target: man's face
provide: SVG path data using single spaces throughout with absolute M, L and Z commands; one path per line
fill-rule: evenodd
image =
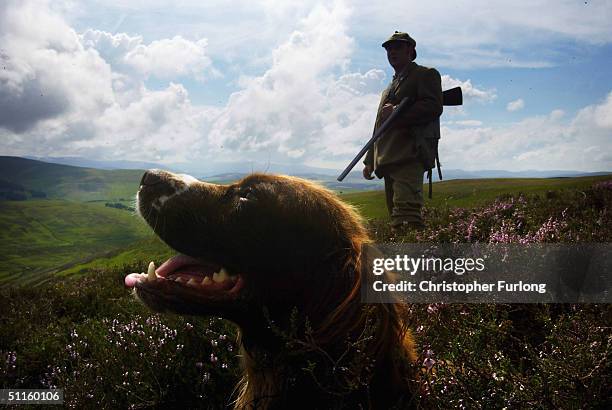
M 396 71 L 404 68 L 408 64 L 412 61 L 412 54 L 413 46 L 405 41 L 393 41 L 385 47 L 387 54 L 388 60 L 390 64 Z

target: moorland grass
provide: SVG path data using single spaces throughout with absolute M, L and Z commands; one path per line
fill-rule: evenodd
M 215 318 L 196 318 L 152 314 L 136 301 L 123 286 L 124 273 L 143 270 L 151 255 L 161 256 L 166 251 L 160 243 L 146 242 L 144 256 L 133 249 L 124 255 L 126 264 L 104 269 L 85 267 L 76 280 L 60 280 L 34 288 L 28 287 L 4 289 L 0 293 L 0 388 L 63 388 L 67 406 L 80 408 L 108 408 L 177 407 L 221 408 L 227 404 L 239 373 L 234 328 L 226 322 Z M 548 305 L 438 304 L 415 304 L 410 307 L 410 324 L 417 338 L 419 357 L 415 367 L 419 389 L 417 405 L 423 408 L 605 408 L 609 404 L 612 338 L 612 305 L 552 304 Z M 377 242 L 450 242 L 481 241 L 610 242 L 612 238 L 612 182 L 579 181 L 580 186 L 551 190 L 550 185 L 527 192 L 499 195 L 492 201 L 483 200 L 475 206 L 438 206 L 429 204 L 426 208 L 429 230 L 396 238 L 389 232 L 385 220 L 372 219 L 369 223 L 370 232 Z
M 122 210 L 106 207 L 100 203 L 89 203 L 53 200 L 31 200 L 27 201 L 0 201 L 0 286 L 27 285 L 36 284 L 48 279 L 54 272 L 64 270 L 75 264 L 101 257 L 106 257 L 110 252 L 124 249 L 127 245 L 152 235 L 147 226 L 132 213 Z

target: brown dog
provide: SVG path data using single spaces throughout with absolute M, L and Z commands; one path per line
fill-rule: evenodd
M 415 360 L 413 339 L 404 322 L 405 306 L 398 304 L 363 304 L 360 300 L 361 281 L 360 256 L 362 245 L 370 241 L 357 213 L 328 190 L 306 180 L 285 176 L 253 174 L 232 185 L 219 185 L 201 182 L 191 177 L 151 169 L 144 174 L 137 197 L 138 211 L 159 237 L 180 254 L 147 275 L 133 274 L 126 277 L 126 285 L 134 287 L 139 298 L 152 310 L 201 315 L 219 315 L 232 321 L 240 327 L 243 376 L 237 388 L 236 408 L 405 408 L 413 405 L 411 362 Z

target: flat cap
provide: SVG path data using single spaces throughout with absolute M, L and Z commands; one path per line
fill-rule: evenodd
M 410 44 L 414 47 L 416 47 L 416 41 L 408 34 L 404 32 L 395 31 L 386 41 L 382 43 L 382 47 L 386 47 L 389 43 L 397 41 L 401 41 L 406 42 Z M 415 59 L 416 57 L 416 49 L 415 51 Z

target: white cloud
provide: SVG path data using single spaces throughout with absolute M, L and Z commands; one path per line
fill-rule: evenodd
M 523 99 L 519 98 L 519 99 L 509 102 L 506 107 L 507 111 L 513 112 L 516 111 L 523 109 L 525 105 Z
M 612 123 L 609 119 L 612 106 L 612 90 L 603 102 L 585 107 L 572 118 L 566 119 L 563 110 L 554 110 L 548 115 L 530 117 L 518 122 L 498 127 L 482 127 L 454 128 L 449 125 L 442 126 L 442 138 L 440 143 L 441 159 L 447 168 L 477 169 L 496 169 L 517 170 L 540 169 L 596 171 L 612 171 L 612 157 L 609 153 L 609 142 Z
M 0 6 L 0 57 L 2 68 L 0 72 L 0 126 L 15 132 L 22 132 L 32 129 L 38 122 L 63 116 L 76 122 L 87 121 L 85 117 L 93 115 L 112 104 L 111 75 L 110 67 L 95 52 L 83 48 L 75 32 L 57 16 L 46 11 L 43 2 L 27 2 L 9 1 Z
M 192 149 L 204 138 L 202 134 L 206 126 L 217 114 L 217 110 L 192 106 L 187 91 L 182 85 L 171 83 L 166 89 L 158 91 L 145 90 L 141 98 L 124 107 L 116 104 L 94 120 L 94 124 L 98 137 L 94 140 L 83 142 L 74 146 L 80 149 L 87 148 L 88 151 L 102 154 L 108 157 L 129 156 L 135 159 L 145 158 L 166 163 L 175 162 L 184 162 L 188 159 L 192 159 Z
M 253 158 L 259 155 L 262 159 L 271 158 L 301 158 L 306 162 L 312 157 L 345 155 L 353 152 L 358 145 L 371 131 L 379 92 L 383 87 L 384 73 L 380 70 L 372 70 L 363 74 L 345 72 L 354 42 L 346 33 L 349 10 L 340 2 L 329 8 L 319 6 L 315 7 L 288 39 L 274 50 L 272 66 L 262 75 L 242 81 L 245 88 L 231 95 L 228 105 L 212 127 L 209 137 L 210 148 L 219 151 L 231 151 L 238 157 Z
M 215 109 L 193 105 L 184 86 L 172 82 L 166 89 L 151 92 L 143 83 L 146 74 L 158 76 L 184 74 L 183 67 L 195 65 L 184 61 L 195 46 L 204 51 L 205 42 L 191 43 L 175 37 L 167 41 L 161 40 L 145 45 L 142 37 L 88 30 L 80 36 L 57 15 L 47 8 L 39 7 L 37 12 L 52 19 L 58 36 L 68 38 L 71 52 L 79 57 L 79 61 L 66 60 L 72 69 L 52 71 L 59 94 L 79 96 L 70 110 L 52 111 L 34 122 L 27 130 L 12 126 L 3 118 L 0 136 L 11 144 L 4 147 L 5 153 L 39 155 L 80 155 L 95 158 L 121 157 L 125 159 L 156 160 L 161 162 L 257 159 L 264 160 L 277 158 L 283 161 L 323 156 L 333 160 L 353 152 L 370 133 L 380 90 L 384 87 L 384 71 L 373 69 L 363 74 L 347 72 L 347 67 L 354 45 L 353 39 L 346 34 L 346 23 L 351 11 L 341 2 L 330 7 L 316 6 L 300 23 L 290 36 L 273 51 L 271 66 L 262 75 L 243 80 L 243 89 L 231 95 L 225 109 Z M 18 78 L 36 81 L 46 77 L 49 63 L 32 65 L 32 74 Z M 25 27 L 9 32 L 18 42 L 37 31 L 28 32 Z M 34 2 L 12 4 L 14 14 L 24 13 Z M 164 55 L 167 60 L 147 72 L 145 60 L 156 61 Z M 40 35 L 32 46 L 46 53 L 45 36 Z M 207 55 L 194 53 L 202 68 L 210 65 Z M 191 51 L 173 58 L 173 53 L 184 48 Z M 33 107 L 32 101 L 23 101 L 23 107 Z M 78 86 L 71 95 L 71 81 Z M 80 83 L 78 77 L 87 77 Z
M 143 78 L 131 72 L 123 72 L 119 63 L 130 51 L 139 50 L 142 39 L 125 35 L 110 36 L 106 33 L 97 33 L 97 44 L 101 45 L 102 53 L 92 47 L 93 32 L 80 36 L 58 15 L 51 11 L 45 1 L 11 1 L 0 6 L 0 45 L 2 64 L 0 72 L 0 136 L 5 154 L 18 155 L 80 155 L 92 158 L 117 158 L 147 160 L 178 161 L 185 160 L 191 153 L 190 147 L 200 136 L 216 110 L 193 106 L 189 100 L 187 91 L 183 86 L 171 83 L 165 90 L 151 91 L 144 86 Z M 165 53 L 172 59 L 171 49 L 150 45 L 152 52 L 143 56 L 157 58 Z M 177 45 L 178 50 L 187 44 L 172 38 L 168 44 Z M 156 67 L 162 71 L 154 74 L 169 73 L 168 65 Z M 182 67 L 176 56 L 176 70 L 181 73 Z
M 451 8 L 444 2 L 409 2 L 401 1 L 385 2 L 384 7 L 375 2 L 361 0 L 353 4 L 355 11 L 353 30 L 358 38 L 387 38 L 394 29 L 408 31 L 416 40 L 420 58 L 427 65 L 467 69 L 471 68 L 518 67 L 540 68 L 553 66 L 583 53 L 583 45 L 611 44 L 612 40 L 612 9 L 606 1 L 579 2 L 570 0 L 540 0 L 517 2 L 478 0 L 465 1 Z
M 395 29 L 409 31 L 417 41 L 420 58 L 427 64 L 439 67 L 470 68 L 481 67 L 550 67 L 583 50 L 583 45 L 609 44 L 612 40 L 612 9 L 606 1 L 536 0 L 517 2 L 478 0 L 465 1 L 450 8 L 445 2 L 409 2 L 398 0 L 387 1 L 383 4 L 366 0 L 352 0 L 348 3 L 353 10 L 348 33 L 363 45 L 375 39 L 384 40 Z M 104 15 L 107 32 L 124 19 L 123 26 L 130 24 L 133 32 L 140 33 L 146 38 L 171 38 L 178 34 L 190 39 L 189 33 L 208 38 L 213 59 L 232 59 L 246 55 L 249 62 L 262 57 L 269 57 L 268 52 L 286 39 L 300 21 L 318 4 L 334 5 L 333 3 L 310 0 L 295 2 L 272 0 L 253 1 L 236 0 L 229 7 L 227 2 L 219 0 L 180 0 L 180 8 L 168 0 L 136 1 L 130 0 L 83 0 L 76 3 L 70 13 L 75 20 L 98 14 Z M 558 47 L 548 47 L 553 43 L 565 45 L 562 50 Z M 573 47 L 566 47 L 574 42 L 580 43 Z M 236 18 L 236 10 L 240 10 L 240 18 Z
M 174 78 L 175 76 L 192 75 L 198 78 L 203 78 L 203 72 L 211 66 L 211 60 L 206 54 L 207 39 L 203 39 L 193 42 L 186 40 L 180 36 L 176 36 L 171 39 L 165 39 L 154 41 L 148 45 L 139 45 L 124 56 L 126 63 L 131 65 L 145 75 L 153 75 L 160 78 Z
M 482 13 L 469 17 L 460 28 L 449 26 L 449 31 L 431 29 L 451 18 L 442 5 L 414 5 L 409 20 L 395 20 L 368 3 L 351 8 L 342 3 L 274 8 L 276 1 L 265 2 L 265 21 L 282 22 L 282 28 L 262 26 L 262 32 L 244 30 L 252 24 L 240 22 L 223 32 L 230 36 L 224 44 L 220 33 L 190 35 L 172 33 L 164 38 L 84 29 L 80 35 L 43 1 L 8 1 L 0 5 L 0 59 L 6 68 L 0 71 L 0 136 L 4 154 L 25 155 L 79 155 L 102 159 L 116 157 L 166 163 L 186 161 L 203 163 L 250 160 L 288 162 L 342 168 L 370 136 L 380 93 L 388 80 L 378 64 L 368 64 L 359 72 L 351 72 L 349 63 L 360 47 L 359 38 L 387 38 L 389 28 L 415 27 L 420 58 L 432 59 L 436 53 L 453 53 L 467 59 L 479 54 L 485 67 L 496 59 L 512 59 L 528 38 L 521 34 L 507 56 L 499 47 L 507 34 L 530 26 L 536 32 L 548 30 L 555 36 L 573 36 L 581 41 L 605 41 L 597 17 L 588 21 L 594 24 L 592 40 L 581 37 L 592 28 L 571 21 L 568 29 L 554 29 L 556 23 L 517 19 L 509 15 L 497 16 L 483 2 Z M 610 169 L 609 137 L 612 126 L 612 93 L 603 102 L 585 107 L 570 119 L 562 110 L 503 126 L 487 126 L 486 121 L 475 118 L 444 122 L 441 149 L 445 166 L 465 169 L 500 168 L 512 169 L 545 168 L 596 170 Z M 176 77 L 207 78 L 214 75 L 213 58 L 225 44 L 237 45 L 232 52 L 239 56 L 251 46 L 260 46 L 271 38 L 275 40 L 264 45 L 273 52 L 261 60 L 261 71 L 243 76 L 224 107 L 214 108 L 194 104 L 185 85 L 180 84 Z M 490 103 L 497 98 L 497 90 L 446 75 L 442 77 L 444 89 L 461 85 L 467 106 L 472 103 Z M 543 20 L 561 21 L 574 6 L 562 3 L 563 14 L 555 10 Z M 155 91 L 146 87 L 146 78 L 171 80 L 166 84 L 157 80 Z M 259 4 L 248 6 L 250 15 L 258 15 Z M 452 119 L 453 111 L 445 109 L 444 119 Z M 370 33 L 359 32 L 363 27 L 374 28 Z M 452 19 L 467 15 L 462 9 Z M 485 51 L 472 51 L 483 43 Z M 435 21 L 437 25 L 426 25 L 422 21 Z M 471 31 L 477 24 L 484 25 L 479 30 Z M 482 15 L 492 19 L 485 25 Z M 198 4 L 185 2 L 195 9 Z
M 470 79 L 463 81 L 453 78 L 448 75 L 441 75 L 442 87 L 444 90 L 456 87 L 458 86 L 461 87 L 464 100 L 471 100 L 483 102 L 491 102 L 497 98 L 496 91 L 493 89 L 486 90 L 482 90 L 473 86 Z
M 456 125 L 466 127 L 479 127 L 483 125 L 483 122 L 479 120 L 462 120 L 458 121 L 446 121 L 441 124 L 446 125 Z
M 162 79 L 171 79 L 181 76 L 192 76 L 200 80 L 205 79 L 205 74 L 216 73 L 212 67 L 212 62 L 207 53 L 208 40 L 204 38 L 197 41 L 190 41 L 180 36 L 175 36 L 170 39 L 163 39 L 154 41 L 145 45 L 142 36 L 130 36 L 125 33 L 114 34 L 98 30 L 89 29 L 80 37 L 84 46 L 94 48 L 115 70 L 124 71 L 128 68 L 134 69 L 139 74 L 146 78 L 152 76 Z
M 602 129 L 612 130 L 612 91 L 607 96 L 605 101 L 601 104 L 593 105 L 583 108 L 578 114 L 575 121 L 576 124 L 593 124 Z

